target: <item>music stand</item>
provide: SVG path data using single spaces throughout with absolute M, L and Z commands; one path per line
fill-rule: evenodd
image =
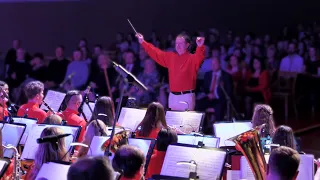
M 2 158 L 0 158 L 0 177 L 1 179 L 7 170 L 11 162 L 10 159 Z
M 146 113 L 146 110 L 144 109 L 139 109 L 123 107 L 119 116 L 118 122 L 122 127 L 129 128 L 133 133 L 137 128 L 139 124 L 140 124 L 144 117 Z
M 26 126 L 25 132 L 24 133 L 21 139 L 19 144 L 22 145 L 24 145 L 31 130 L 38 122 L 38 120 L 33 118 L 28 118 L 18 117 L 14 117 L 12 118 L 14 123 L 16 123 L 25 124 Z
M 83 112 L 85 115 L 88 121 L 90 122 L 92 115 L 91 111 L 89 110 L 91 109 L 89 108 L 94 109 L 95 105 L 95 103 L 93 102 L 88 102 L 88 104 L 86 103 L 84 103 L 83 108 Z M 84 118 L 82 114 L 81 113 L 81 117 Z M 89 107 L 90 105 L 90 108 Z
M 6 146 L 10 144 L 18 149 L 19 142 L 20 142 L 23 135 L 25 131 L 26 127 L 26 125 L 24 124 L 16 123 L 8 124 L 10 123 L 5 123 L 3 124 L 2 133 L 2 144 Z M 4 154 L 3 154 L 5 158 L 9 158 L 9 159 L 13 158 L 14 154 L 15 153 L 13 149 L 4 149 Z
M 160 175 L 180 177 L 187 178 L 191 175 L 190 167 L 185 165 L 179 165 L 176 163 L 184 162 L 188 162 L 192 161 L 196 162 L 196 170 L 200 180 L 204 179 L 205 180 L 211 180 L 221 179 L 223 174 L 223 170 L 225 166 L 226 156 L 227 158 L 227 152 L 223 150 L 215 148 L 209 148 L 203 147 L 199 148 L 198 146 L 187 145 L 183 144 L 173 144 L 168 147 Z
M 220 138 L 212 136 L 198 136 L 190 134 L 186 134 L 180 135 L 179 133 L 178 138 L 178 143 L 183 144 L 195 145 L 208 147 L 217 148 L 219 147 L 220 142 Z
M 65 126 L 61 125 L 43 124 L 37 124 L 37 125 L 33 127 L 28 137 L 24 147 L 24 151 L 22 152 L 21 159 L 34 159 L 35 155 L 35 153 L 38 147 L 38 143 L 36 141 L 40 136 L 43 130 L 48 127 L 54 127 L 61 128 L 64 132 L 65 133 L 69 133 L 73 135 L 71 136 L 65 137 L 66 148 L 71 152 L 74 150 L 74 146 L 71 147 L 70 144 L 73 142 L 77 141 L 78 138 L 80 134 L 81 128 L 80 126 Z
M 166 119 L 167 123 L 169 126 L 178 127 L 184 127 L 185 129 L 185 130 L 182 131 L 184 132 L 188 131 L 186 129 L 189 129 L 193 132 L 201 132 L 202 130 L 203 123 L 204 119 L 204 114 L 206 113 L 194 111 L 166 111 Z
M 63 102 L 65 98 L 66 94 L 61 92 L 51 90 L 47 90 L 49 91 L 47 92 L 45 97 L 44 100 L 55 112 L 58 112 L 60 108 L 60 107 Z M 42 109 L 48 111 L 48 108 L 43 104 L 39 107 Z
M 44 163 L 41 167 L 36 177 L 36 179 L 43 179 L 41 178 L 48 180 L 58 180 L 56 179 L 63 180 L 67 180 L 67 176 L 71 163 L 67 162 L 57 161 L 51 161 L 53 162 Z

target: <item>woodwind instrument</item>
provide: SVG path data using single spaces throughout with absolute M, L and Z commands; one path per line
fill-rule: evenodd
M 9 146 L 2 145 L 3 148 L 8 149 L 12 149 L 14 152 L 14 169 L 12 177 L 9 179 L 14 180 L 20 180 L 21 178 L 21 166 L 20 155 L 17 149 L 15 149 L 17 148 L 11 145 L 7 145 Z
M 104 78 L 105 78 L 108 91 L 109 95 L 110 98 L 113 99 L 112 97 L 112 93 L 111 90 L 108 76 L 107 72 L 107 68 L 106 68 L 104 69 L 103 70 L 104 74 Z
M 44 100 L 42 101 L 44 106 L 46 106 L 48 110 L 54 114 L 56 114 L 56 113 Z

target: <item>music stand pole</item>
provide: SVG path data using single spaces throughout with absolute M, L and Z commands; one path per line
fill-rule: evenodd
M 231 120 L 230 116 L 231 118 L 230 106 L 233 112 L 234 112 L 237 119 L 242 119 L 238 117 L 240 117 L 233 104 L 230 97 L 224 88 L 223 85 L 218 86 L 220 87 L 226 98 L 227 102 L 227 120 Z

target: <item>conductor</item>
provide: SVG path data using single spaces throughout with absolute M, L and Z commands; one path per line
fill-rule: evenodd
M 195 94 L 197 75 L 198 70 L 204 60 L 205 56 L 205 48 L 204 44 L 205 38 L 203 37 L 197 37 L 196 42 L 197 46 L 195 54 L 192 54 L 188 52 L 191 40 L 188 36 L 184 34 L 180 34 L 176 37 L 175 44 L 176 53 L 174 52 L 165 52 L 157 48 L 151 44 L 145 41 L 142 34 L 137 33 L 136 36 L 139 42 L 145 50 L 150 57 L 163 67 L 168 68 L 169 74 L 169 87 L 170 91 L 169 98 L 169 108 L 172 110 L 183 111 L 187 109 L 192 111 L 195 107 Z

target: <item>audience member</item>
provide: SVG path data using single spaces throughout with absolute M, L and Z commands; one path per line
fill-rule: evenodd
M 291 72 L 302 73 L 304 68 L 303 63 L 304 62 L 302 57 L 301 56 L 297 54 L 296 49 L 296 44 L 294 43 L 290 43 L 288 49 L 288 56 L 284 57 L 281 61 L 280 67 L 280 71 L 285 72 Z
M 32 68 L 29 74 L 29 78 L 43 82 L 45 82 L 47 79 L 47 68 L 44 61 L 44 57 L 43 54 L 39 53 L 36 53 L 33 57 L 30 62 L 30 64 Z

